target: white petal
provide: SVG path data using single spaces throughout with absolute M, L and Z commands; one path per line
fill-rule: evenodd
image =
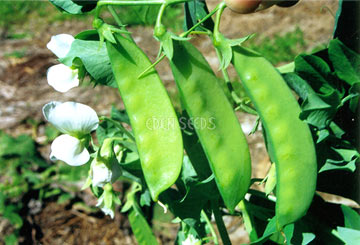
M 53 161 L 60 160 L 72 166 L 79 166 L 84 164 L 88 162 L 90 158 L 89 152 L 87 150 L 81 143 L 78 139 L 69 135 L 63 134 L 65 135 L 61 135 L 54 140 L 51 146 L 51 150 L 50 159 Z
M 98 127 L 99 120 L 97 115 L 95 111 L 90 107 L 86 105 L 80 103 L 72 102 L 65 102 L 63 103 L 54 101 L 47 104 L 43 106 L 43 113 L 46 120 L 47 120 L 63 133 L 79 137 L 80 138 L 94 130 Z
M 93 186 L 103 187 L 105 184 L 111 182 L 112 176 L 112 171 L 103 163 L 98 162 L 94 162 L 94 164 L 92 164 L 92 182 Z
M 114 217 L 114 211 L 115 207 L 116 206 L 112 205 L 113 209 L 109 208 L 106 208 L 105 205 L 104 198 L 104 194 L 99 197 L 101 198 L 99 198 L 96 206 L 100 208 L 105 215 L 109 215 L 113 220 Z
M 191 234 L 189 234 L 187 238 L 182 243 L 182 245 L 200 245 L 201 243 L 201 241 L 197 239 Z
M 71 45 L 74 40 L 74 37 L 68 34 L 58 34 L 60 35 L 52 36 L 50 41 L 47 45 L 47 48 L 53 52 L 58 58 L 63 58 L 67 55 L 71 48 Z
M 67 66 L 62 64 L 58 64 L 53 66 L 52 66 L 48 69 L 47 74 L 47 76 L 48 84 L 54 88 L 55 90 L 63 93 L 66 92 L 72 88 L 77 87 L 79 84 L 78 73 L 78 69 L 74 69 L 74 70 Z
M 103 187 L 106 184 L 115 182 L 120 176 L 122 171 L 118 163 L 114 161 L 112 164 L 111 169 L 110 169 L 102 162 L 97 161 L 95 157 L 92 163 L 92 167 L 91 165 L 92 171 L 92 182 L 93 186 Z

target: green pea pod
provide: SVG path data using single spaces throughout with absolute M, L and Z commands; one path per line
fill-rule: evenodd
M 276 70 L 266 59 L 252 51 L 241 47 L 233 47 L 233 64 L 244 86 L 246 92 L 251 99 L 260 116 L 263 125 L 265 129 L 269 152 L 273 159 L 276 165 L 276 179 L 277 184 L 276 191 L 276 215 L 277 229 L 280 230 L 286 225 L 294 222 L 305 215 L 310 205 L 316 189 L 317 166 L 315 149 L 310 130 L 307 124 L 299 119 L 299 115 L 301 110 L 295 98 L 280 74 Z
M 152 71 L 142 78 L 138 79 L 139 74 L 151 65 L 150 61 L 140 48 L 133 42 L 117 34 L 115 37 L 117 43 L 115 44 L 108 42 L 106 44 L 113 72 L 133 130 L 145 179 L 150 191 L 153 200 L 157 202 L 159 194 L 174 184 L 180 173 L 183 155 L 183 146 L 181 132 L 176 114 L 165 89 L 156 71 Z
M 251 166 L 249 150 L 246 140 L 238 120 L 227 98 L 219 84 L 217 79 L 210 66 L 200 52 L 188 42 L 174 42 L 174 55 L 171 61 L 171 67 L 184 107 L 189 115 L 193 120 L 195 129 L 215 177 L 216 183 L 223 199 L 230 212 L 233 212 L 235 207 L 244 197 L 250 185 L 251 171 Z M 206 122 L 204 124 L 196 123 L 196 121 Z

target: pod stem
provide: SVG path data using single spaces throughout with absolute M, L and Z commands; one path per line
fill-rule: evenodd
M 215 21 L 214 30 L 214 35 L 215 33 L 215 32 L 219 32 L 221 17 L 223 12 L 226 7 L 226 6 L 225 2 L 221 2 L 218 6 L 218 9 Z
M 217 245 L 219 244 L 218 239 L 218 238 L 214 229 L 207 215 L 204 211 L 205 210 L 201 210 L 201 215 L 205 220 L 205 221 L 207 224 L 210 230 L 211 234 L 212 235 L 214 244 Z
M 212 209 L 215 219 L 219 233 L 224 245 L 231 245 L 231 242 L 225 225 L 223 221 L 221 213 L 219 207 L 218 200 L 214 201 L 212 201 L 211 204 Z

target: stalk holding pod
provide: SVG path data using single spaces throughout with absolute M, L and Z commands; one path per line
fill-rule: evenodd
M 174 184 L 180 173 L 183 156 L 183 146 L 181 133 L 177 117 L 173 107 L 165 89 L 155 69 L 138 79 L 139 74 L 152 64 L 150 60 L 136 44 L 118 34 L 113 34 L 117 43 L 106 42 L 106 45 L 113 72 L 133 130 L 145 179 L 150 191 L 153 200 L 157 202 L 159 194 Z
M 276 204 L 276 215 L 277 229 L 280 230 L 286 225 L 294 222 L 305 215 L 310 205 L 315 192 L 317 172 L 317 165 L 315 149 L 310 130 L 307 124 L 299 119 L 299 115 L 301 111 L 300 107 L 282 77 L 272 65 L 263 57 L 250 50 L 238 46 L 233 48 L 233 63 L 236 70 L 239 75 L 247 94 L 251 99 L 260 116 L 263 125 L 265 129 L 269 153 L 276 165 L 276 195 L 277 199 Z

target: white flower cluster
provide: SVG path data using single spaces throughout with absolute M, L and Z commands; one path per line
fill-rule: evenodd
M 52 101 L 46 104 L 42 109 L 45 119 L 57 128 L 63 134 L 57 137 L 52 143 L 51 148 L 50 160 L 55 161 L 60 160 L 72 166 L 79 166 L 87 163 L 90 159 L 90 154 L 87 148 L 91 137 L 90 133 L 98 128 L 99 120 L 96 112 L 90 107 L 81 103 Z M 63 64 L 58 64 L 49 68 L 47 74 L 48 84 L 56 90 L 63 93 L 79 85 L 78 70 Z M 108 184 L 110 185 L 120 176 L 121 172 L 119 164 L 113 161 L 106 162 L 103 158 L 96 157 L 92 161 L 90 172 L 90 178 L 92 186 L 103 187 Z M 65 34 L 61 34 L 52 37 L 47 46 L 59 59 L 66 57 L 70 50 L 72 44 L 75 39 L 71 35 Z M 106 215 L 110 215 L 113 219 L 115 207 L 111 200 L 104 206 L 104 196 L 113 194 L 112 188 L 105 188 L 104 194 L 100 197 L 98 205 Z

